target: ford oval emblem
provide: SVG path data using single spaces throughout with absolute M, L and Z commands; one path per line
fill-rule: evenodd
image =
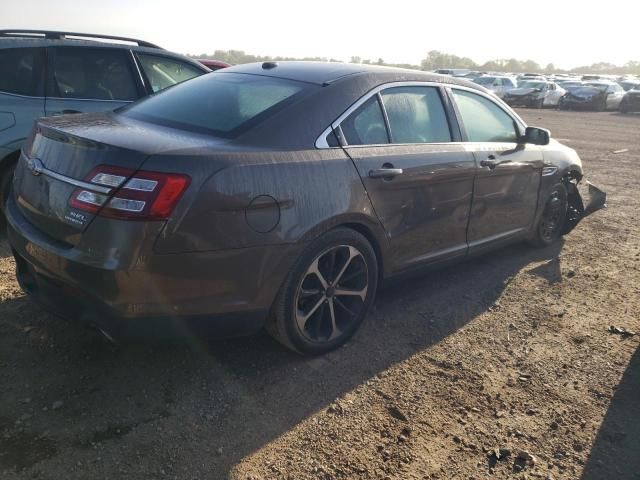
M 40 160 L 36 158 L 31 158 L 33 159 L 28 159 L 27 164 L 27 166 L 30 172 L 35 176 L 41 175 L 44 170 L 44 166 L 41 160 Z

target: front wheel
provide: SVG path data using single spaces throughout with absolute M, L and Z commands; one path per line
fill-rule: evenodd
M 266 328 L 274 338 L 289 348 L 304 354 L 320 354 L 331 350 L 345 343 L 355 332 L 363 321 L 373 302 L 377 288 L 378 272 L 376 256 L 371 244 L 359 232 L 346 228 L 338 228 L 327 233 L 309 244 L 295 264 L 283 285 L 274 305 L 273 317 Z
M 545 247 L 552 244 L 561 237 L 564 225 L 566 221 L 568 206 L 568 197 L 567 190 L 563 183 L 558 183 L 550 189 L 542 214 L 530 240 L 530 243 L 537 247 Z

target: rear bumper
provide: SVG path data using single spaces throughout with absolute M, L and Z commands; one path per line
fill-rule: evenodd
M 10 199 L 7 205 L 7 235 L 16 259 L 18 281 L 25 292 L 54 314 L 95 325 L 113 336 L 178 334 L 187 330 L 206 329 L 215 334 L 229 336 L 254 333 L 263 326 L 274 298 L 289 269 L 292 258 L 296 258 L 297 247 L 293 245 L 269 246 L 210 252 L 158 255 L 149 250 L 142 250 L 131 264 L 119 262 L 117 255 L 101 263 L 82 255 L 78 251 L 82 245 L 70 248 L 54 244 L 23 218 L 14 201 Z

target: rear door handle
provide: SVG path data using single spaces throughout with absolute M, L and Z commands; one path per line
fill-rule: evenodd
M 70 109 L 65 109 L 61 111 L 55 111 L 51 113 L 52 116 L 56 116 L 70 114 L 78 114 L 83 112 L 79 112 L 81 111 Z
M 371 178 L 381 178 L 385 179 L 389 178 L 389 179 L 403 174 L 403 169 L 395 168 L 381 168 L 377 169 L 369 170 L 368 176 Z

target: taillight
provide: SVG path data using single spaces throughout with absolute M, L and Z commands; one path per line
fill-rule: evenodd
M 98 166 L 84 179 L 88 182 L 105 187 L 113 188 L 113 192 L 108 194 L 97 193 L 88 188 L 79 188 L 74 191 L 69 202 L 71 207 L 104 217 L 135 220 L 166 220 L 189 184 L 190 178 L 185 175 L 170 173 L 139 171 L 107 166 Z

